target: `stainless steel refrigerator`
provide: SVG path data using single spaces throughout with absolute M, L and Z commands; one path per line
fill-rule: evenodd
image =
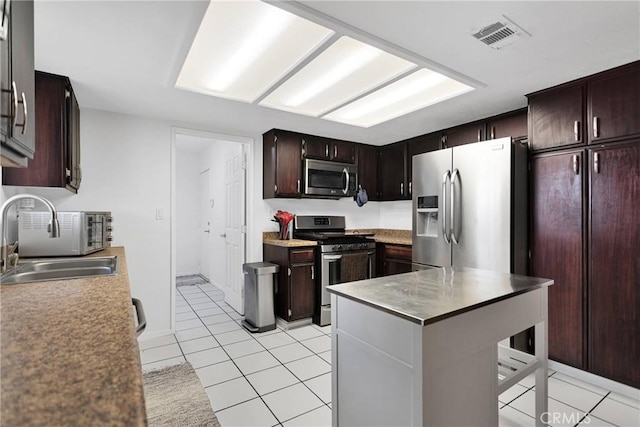
M 413 188 L 413 260 L 414 270 L 430 266 L 485 269 L 507 273 L 527 274 L 527 145 L 508 138 L 500 138 L 413 156 L 412 182 Z

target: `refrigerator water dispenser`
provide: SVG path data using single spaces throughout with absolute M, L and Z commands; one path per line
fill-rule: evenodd
M 416 232 L 417 236 L 438 238 L 438 196 L 419 196 L 417 199 L 417 205 L 416 209 L 417 213 L 417 217 Z

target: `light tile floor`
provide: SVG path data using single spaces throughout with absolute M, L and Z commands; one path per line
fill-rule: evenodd
M 250 334 L 238 323 L 243 319 L 224 300 L 224 294 L 210 283 L 177 287 L 176 334 L 147 340 L 140 341 L 141 359 L 144 371 L 188 361 L 193 365 L 208 395 L 222 427 L 239 426 L 331 426 L 331 328 L 311 325 L 288 331 L 279 329 L 259 334 Z M 562 374 L 550 371 L 549 386 L 549 424 L 555 426 L 640 426 L 640 402 Z M 534 426 L 534 382 L 532 375 L 499 396 L 500 427 Z

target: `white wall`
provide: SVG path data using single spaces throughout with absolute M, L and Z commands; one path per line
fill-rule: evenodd
M 410 230 L 412 229 L 412 216 L 411 212 L 412 206 L 412 201 L 406 200 L 407 201 L 379 202 L 378 204 L 380 208 L 379 221 L 379 228 L 393 229 Z
M 51 200 L 58 210 L 111 210 L 114 218 L 114 246 L 125 246 L 132 296 L 142 300 L 147 318 L 149 333 L 170 329 L 170 303 L 171 299 L 170 276 L 170 124 L 162 122 L 92 110 L 81 110 L 81 163 L 84 176 L 77 196 L 63 189 L 29 188 L 5 188 L 5 193 L 27 192 L 43 195 Z M 155 220 L 156 208 L 162 209 L 166 220 Z
M 200 180 L 200 155 L 195 153 L 180 151 L 176 152 L 176 215 L 175 219 L 176 225 L 176 276 L 198 274 L 199 269 L 200 243 L 199 221 L 200 197 L 199 192 Z
M 59 210 L 111 210 L 114 216 L 114 246 L 126 246 L 132 295 L 143 300 L 148 322 L 145 335 L 152 336 L 171 329 L 171 155 L 171 130 L 173 125 L 188 129 L 188 125 L 88 109 L 81 109 L 81 132 L 83 180 L 78 195 L 59 189 L 4 187 L 0 193 L 0 203 L 15 193 L 31 192 L 49 198 Z M 262 261 L 262 231 L 277 231 L 277 225 L 269 220 L 279 208 L 297 214 L 346 215 L 348 228 L 411 228 L 410 202 L 370 202 L 359 209 L 352 199 L 328 200 L 262 200 L 262 136 L 247 134 L 237 129 L 204 129 L 200 130 L 254 139 L 249 160 L 247 181 L 248 207 L 247 262 Z M 156 208 L 163 209 L 165 220 L 156 220 Z M 176 209 L 176 220 L 180 215 Z M 216 229 L 217 235 L 223 232 Z

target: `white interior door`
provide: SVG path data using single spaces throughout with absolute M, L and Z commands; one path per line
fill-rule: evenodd
M 199 273 L 210 281 L 211 277 L 211 270 L 210 255 L 212 250 L 211 233 L 211 213 L 212 207 L 210 202 L 211 198 L 210 193 L 210 175 L 209 168 L 201 173 L 200 178 L 200 187 L 199 191 L 200 209 L 199 221 L 200 239 Z
M 244 280 L 242 266 L 245 261 L 245 236 L 246 232 L 245 193 L 245 174 L 246 164 L 244 160 L 244 148 L 240 145 L 237 150 L 230 151 L 226 159 L 225 176 L 226 200 L 225 222 L 226 264 L 225 301 L 239 313 L 244 315 Z

